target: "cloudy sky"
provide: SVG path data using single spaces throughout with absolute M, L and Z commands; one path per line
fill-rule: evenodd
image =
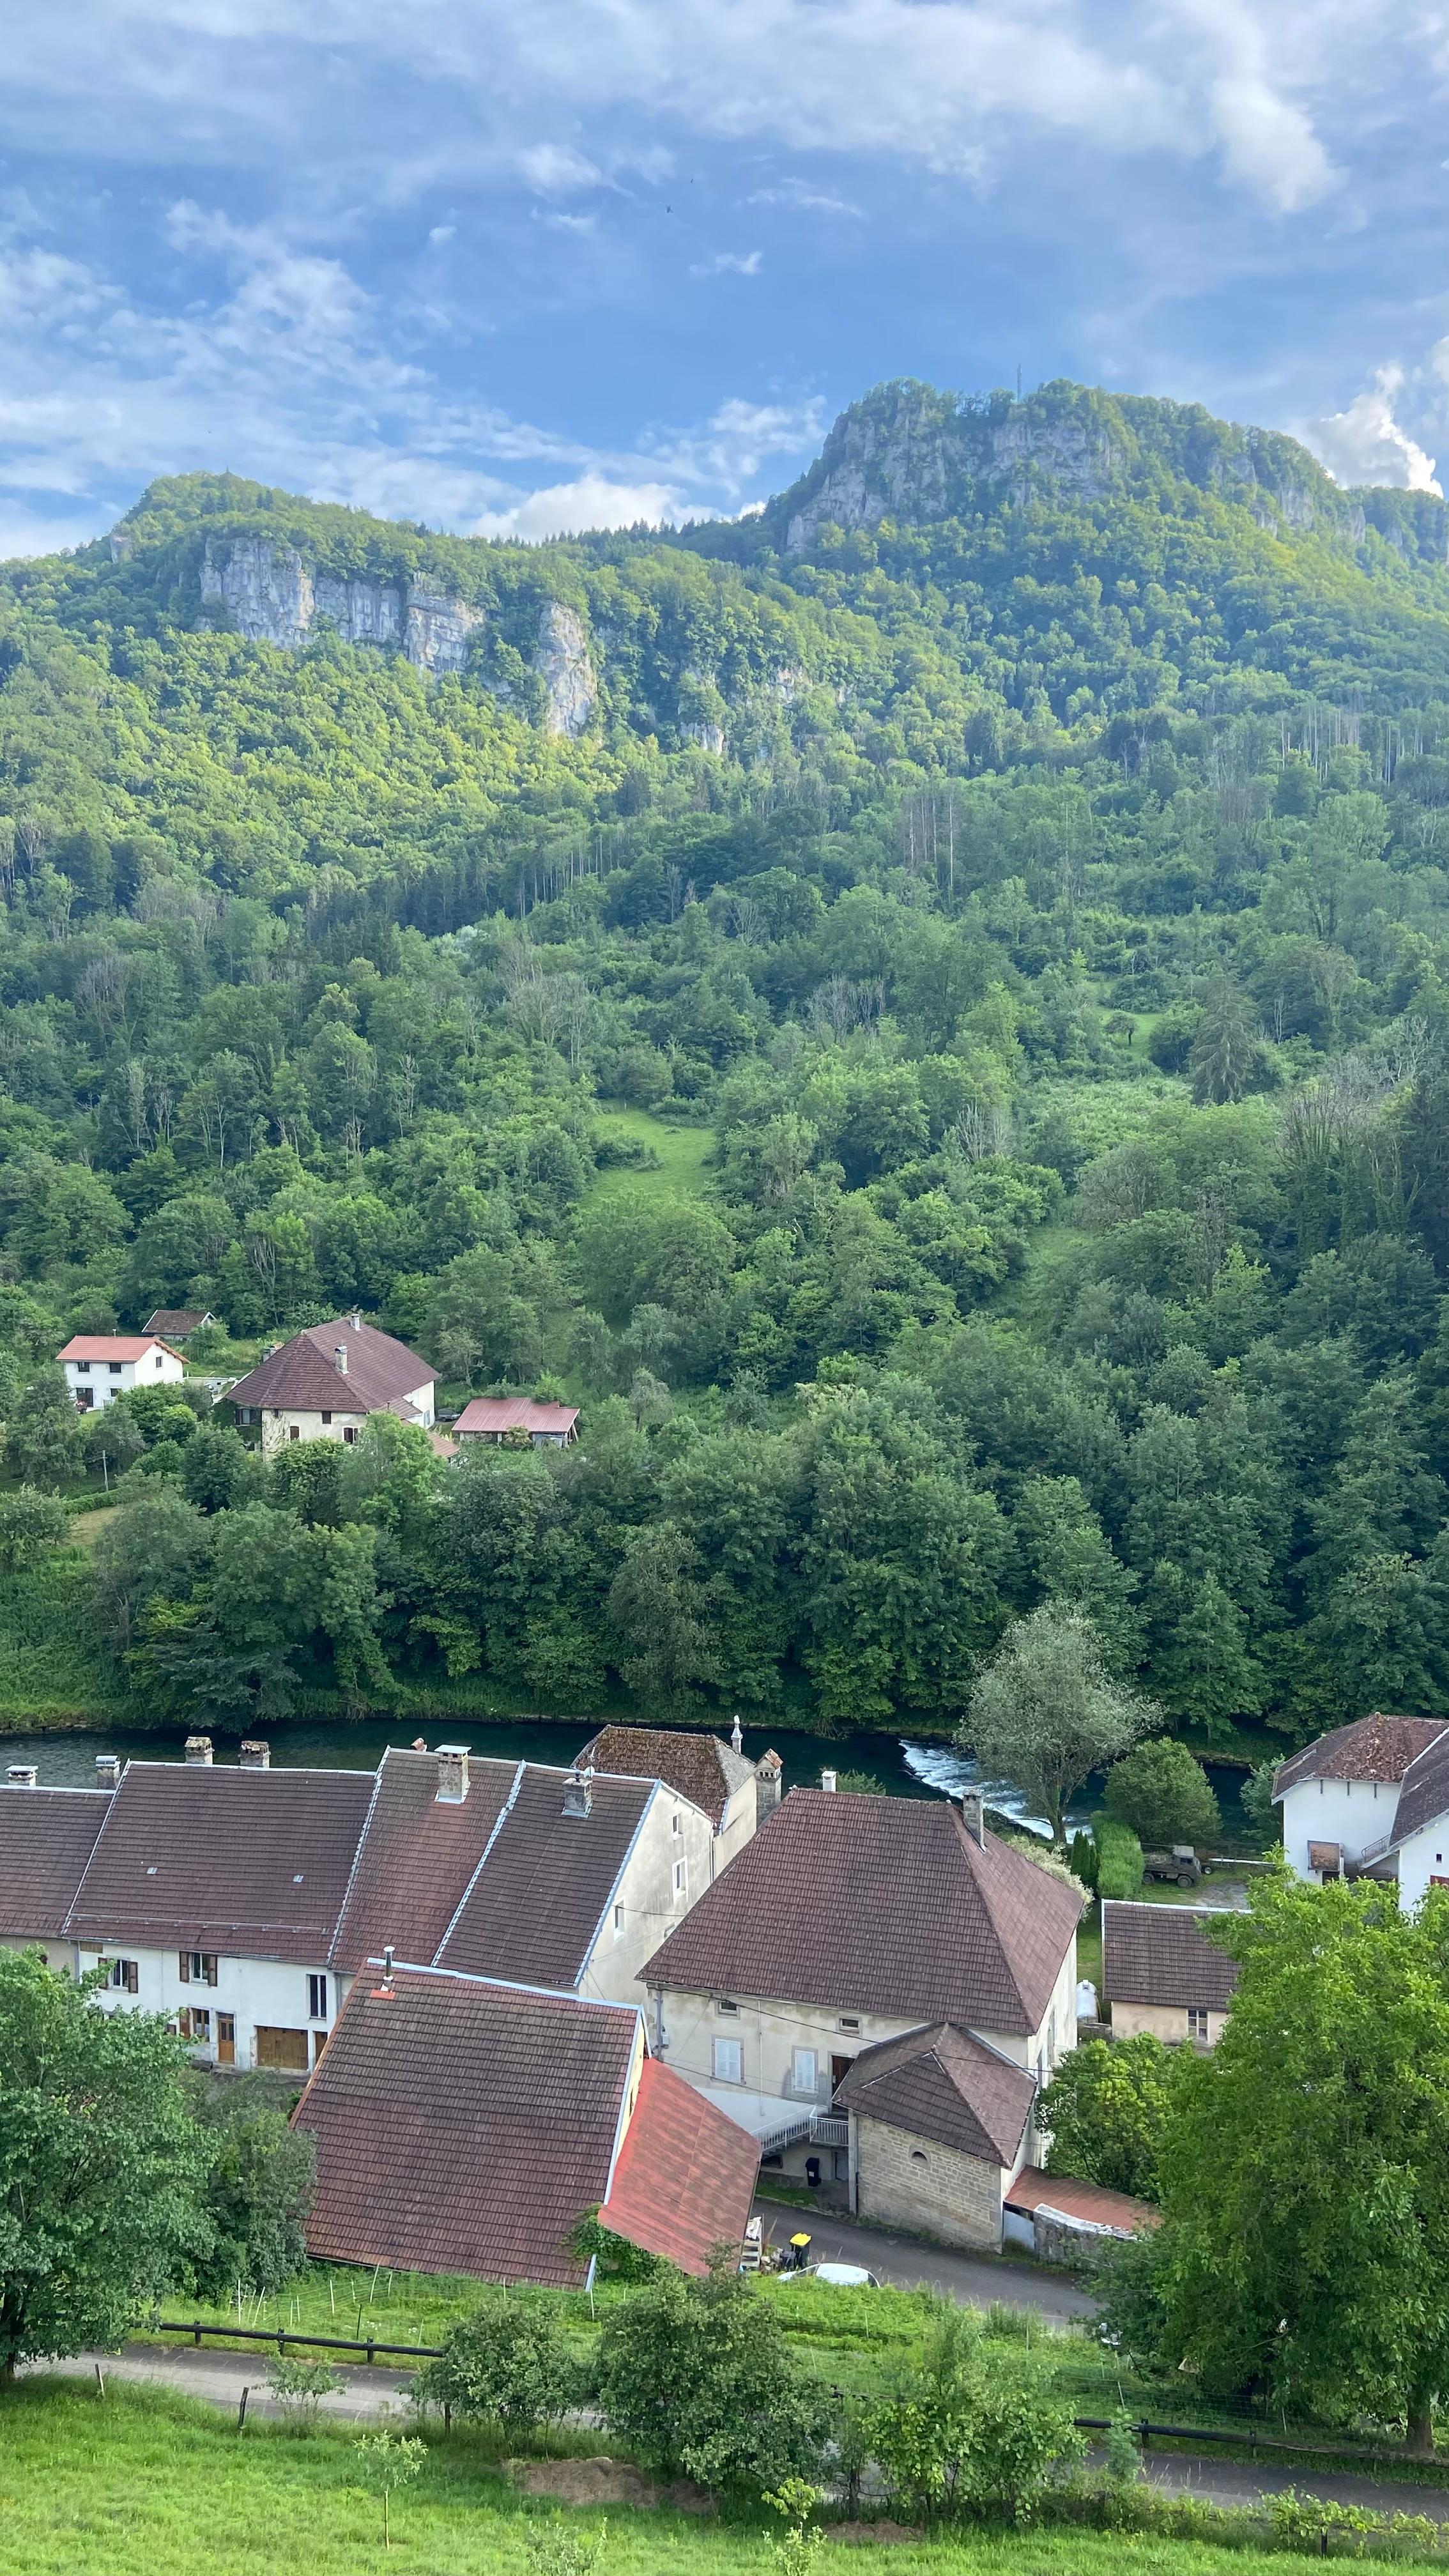
M 876 380 L 906 373 L 965 390 L 1061 375 L 1186 399 L 1303 434 L 1342 478 L 1426 485 L 1449 454 L 1449 16 L 1403 0 L 654 0 L 0 0 L 0 555 L 78 542 L 106 528 L 157 473 L 220 467 L 446 528 L 523 534 L 739 509 L 793 479 L 839 408 Z

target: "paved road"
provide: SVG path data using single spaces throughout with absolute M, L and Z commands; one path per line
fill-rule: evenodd
M 776 2241 L 786 2241 L 798 2227 L 812 2236 L 812 2259 L 855 2262 L 874 2272 L 883 2283 L 902 2287 L 929 2286 L 963 2303 L 984 2306 L 997 2302 L 1061 2323 L 1095 2313 L 1096 2301 L 1065 2276 L 1007 2257 L 959 2254 L 871 2228 L 840 2214 L 802 2210 L 761 2197 L 755 2204 L 767 2237 L 773 2231 Z
M 107 2381 L 149 2381 L 236 2412 L 244 2386 L 249 2389 L 248 2421 L 255 2415 L 275 2416 L 282 2412 L 269 2393 L 267 2378 L 268 2353 L 261 2347 L 249 2352 L 132 2343 L 100 2359 Z M 322 2414 L 347 2421 L 365 2421 L 403 2413 L 412 2373 L 365 2366 L 340 2371 L 343 2386 L 321 2402 Z M 67 2375 L 94 2380 L 96 2355 L 84 2355 L 72 2359 L 23 2365 L 21 2376 Z
M 1145 2465 L 1151 2484 L 1170 2494 L 1198 2494 L 1217 2506 L 1253 2506 L 1264 2496 L 1291 2489 L 1316 2498 L 1361 2505 L 1386 2513 L 1397 2511 L 1426 2515 L 1440 2524 L 1449 2520 L 1449 2491 L 1404 2480 L 1385 2479 L 1366 2473 L 1321 2471 L 1311 2466 L 1275 2468 L 1247 2463 L 1149 2452 Z

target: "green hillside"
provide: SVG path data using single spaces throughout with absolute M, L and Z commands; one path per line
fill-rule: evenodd
M 556 1387 L 586 1407 L 582 1449 L 446 1470 L 404 1435 L 264 1473 L 228 1430 L 178 1406 L 137 1421 L 122 1492 L 48 1693 L 71 1704 L 79 1637 L 105 1699 L 241 1725 L 303 1689 L 355 1706 L 448 1671 L 569 1708 L 617 1684 L 668 1710 L 813 1709 L 818 1723 L 951 1723 L 1006 1618 L 1044 1598 L 1087 1602 L 1117 1662 L 1198 1733 L 1308 1729 L 1371 1704 L 1437 1709 L 1449 1684 L 1448 1470 L 1449 590 L 1444 506 L 1431 495 L 1340 491 L 1295 443 L 1178 406 L 1053 384 L 1018 404 L 896 384 L 851 407 L 802 482 L 744 522 L 524 547 L 433 535 L 221 476 L 157 483 L 103 543 L 0 572 L 0 1404 L 11 1485 L 98 1483 L 45 1365 L 63 1337 L 186 1303 L 217 1314 L 211 1359 L 359 1303 L 429 1353 L 451 1398 L 492 1385 Z

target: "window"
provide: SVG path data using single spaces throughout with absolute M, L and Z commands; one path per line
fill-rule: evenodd
M 917 2149 L 911 2151 L 910 2161 L 926 2164 L 928 2159 L 924 2151 Z
M 1187 2024 L 1189 2037 L 1206 2040 L 1209 2035 L 1209 2014 L 1207 2008 L 1197 2007 L 1187 2007 Z
M 289 1440 L 296 1443 L 300 1438 L 300 1430 L 298 1426 L 294 1425 L 289 1428 Z
M 673 1883 L 675 1897 L 681 1897 L 686 1893 L 687 1881 L 686 1863 L 682 1859 L 674 1864 Z
M 121 1958 L 103 1961 L 107 1971 L 107 1983 L 111 1989 L 136 1995 L 139 1983 L 138 1962 Z
M 671 1816 L 671 1832 L 677 1838 L 682 1832 L 682 1821 L 680 1813 L 677 1809 Z
M 732 2016 L 737 2015 L 739 2008 L 736 2000 L 720 1996 L 717 2000 L 716 2009 L 721 2015 Z
M 348 1427 L 343 1430 L 342 1438 L 345 1445 L 354 1445 L 356 1438 L 355 1428 Z
M 156 1370 L 160 1371 L 163 1367 L 163 1355 L 159 1353 L 155 1355 L 154 1364 Z
M 328 1982 L 325 1974 L 309 1974 L 308 1983 L 309 1990 L 308 2019 L 315 2021 L 328 2019 Z
M 179 1980 L 184 1983 L 201 1983 L 214 1987 L 218 1981 L 218 1959 L 216 1955 L 192 1951 L 184 1951 L 179 1954 Z
M 89 1375 L 91 1366 L 90 1361 L 80 1361 L 76 1363 L 77 1371 L 78 1375 Z
M 184 2008 L 179 2015 L 178 2020 L 180 2035 L 194 2044 L 206 2044 L 210 2042 L 211 2028 L 211 2015 L 209 2010 L 201 2008 Z
M 332 1413 L 330 1409 L 324 1409 L 321 1413 L 321 1421 L 324 1426 L 330 1426 L 332 1422 Z
M 122 1363 L 113 1361 L 108 1364 L 110 1376 L 119 1377 L 122 1373 Z
M 817 2089 L 817 2052 L 812 2049 L 796 2047 L 792 2052 L 790 2081 L 792 2093 L 796 2095 L 814 2095 Z
M 841 2031 L 859 2033 L 861 2026 L 860 2016 L 840 2016 L 838 2026 Z
M 720 2083 L 741 2084 L 743 2080 L 743 2057 L 742 2042 L 737 2039 L 715 2037 L 713 2042 L 712 2055 L 713 2080 Z

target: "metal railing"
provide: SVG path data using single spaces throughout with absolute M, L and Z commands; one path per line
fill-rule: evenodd
M 376 2338 L 358 2340 L 279 2329 L 248 2329 L 239 2325 L 208 2325 L 198 2321 L 161 2320 L 141 2323 L 131 2330 L 136 2333 L 189 2335 L 199 2350 L 205 2337 L 228 2343 L 240 2342 L 274 2346 L 280 2354 L 289 2345 L 365 2354 L 370 2365 L 381 2355 L 418 2360 L 441 2357 L 442 2347 L 384 2342 Z

